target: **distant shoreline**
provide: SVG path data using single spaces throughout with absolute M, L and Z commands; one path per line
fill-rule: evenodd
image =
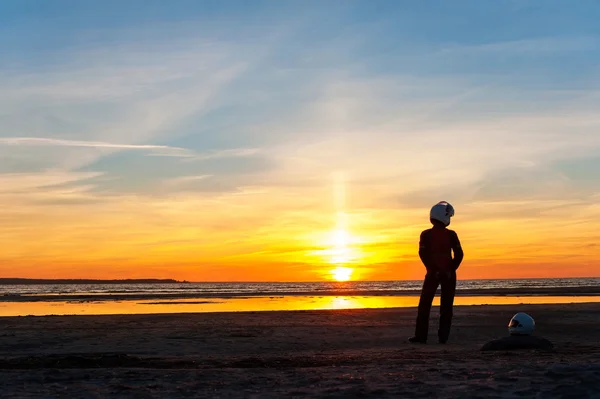
M 0 278 L 0 285 L 28 285 L 51 284 L 63 284 L 61 285 L 70 284 L 181 284 L 188 283 L 188 281 L 179 281 L 172 279 L 109 279 L 105 280 L 101 279 L 40 279 L 18 278 Z
M 0 285 L 50 285 L 103 284 L 211 284 L 215 285 L 238 284 L 266 285 L 273 284 L 320 284 L 341 285 L 363 283 L 416 282 L 421 283 L 422 279 L 410 280 L 366 280 L 342 282 L 330 281 L 193 281 L 169 279 L 157 279 L 153 278 L 139 279 L 40 279 L 9 277 L 11 278 L 0 278 Z M 489 281 L 532 281 L 557 280 L 600 280 L 600 277 L 567 277 L 563 278 L 520 278 L 466 279 L 460 280 L 464 282 Z

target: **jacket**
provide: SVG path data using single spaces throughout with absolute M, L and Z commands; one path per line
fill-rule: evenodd
M 444 272 L 455 271 L 459 268 L 464 256 L 460 241 L 456 232 L 439 225 L 435 225 L 431 228 L 423 231 L 420 236 L 419 249 L 419 256 L 426 268 L 428 272 Z

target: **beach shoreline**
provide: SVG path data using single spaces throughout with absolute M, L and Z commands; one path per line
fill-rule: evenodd
M 432 309 L 429 344 L 412 346 L 406 340 L 413 332 L 416 308 L 245 312 L 78 316 L 0 317 L 0 381 L 4 394 L 16 397 L 216 397 L 225 398 L 248 397 L 363 397 L 376 398 L 409 397 L 477 397 L 506 398 L 518 396 L 569 397 L 596 397 L 600 384 L 600 304 L 576 304 L 572 305 L 485 305 L 457 306 L 450 342 L 440 346 L 435 339 L 438 313 L 437 306 Z M 556 347 L 550 351 L 504 352 L 481 352 L 485 342 L 507 335 L 508 320 L 518 311 L 529 312 L 536 320 L 536 335 L 549 339 Z
M 255 296 L 235 297 L 227 299 L 215 298 L 183 299 L 166 299 L 156 298 L 144 300 L 72 300 L 68 298 L 48 302 L 36 301 L 0 302 L 0 317 L 60 315 L 104 315 L 206 313 L 279 311 L 318 310 L 409 308 L 418 306 L 419 295 L 403 296 L 367 296 L 325 295 L 323 296 Z M 600 296 L 476 296 L 457 296 L 454 300 L 454 306 L 489 305 L 505 305 L 520 306 L 526 304 L 555 304 L 600 303 Z M 440 297 L 436 296 L 433 301 L 434 306 L 439 305 Z

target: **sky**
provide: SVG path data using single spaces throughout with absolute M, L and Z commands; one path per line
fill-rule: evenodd
M 430 227 L 428 209 L 442 199 L 450 202 L 457 211 L 450 227 L 458 233 L 466 255 L 458 274 L 460 279 L 600 276 L 600 113 L 600 3 L 588 0 L 421 1 L 380 0 L 200 1 L 79 1 L 5 0 L 0 5 L 0 274 L 4 277 L 59 278 L 172 278 L 191 281 L 320 281 L 333 279 L 335 270 L 346 270 L 353 280 L 421 279 L 425 271 L 417 255 L 419 232 Z

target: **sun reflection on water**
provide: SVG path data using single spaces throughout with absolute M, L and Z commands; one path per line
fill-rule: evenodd
M 173 313 L 235 312 L 242 311 L 314 310 L 333 310 L 367 308 L 396 308 L 417 307 L 419 296 L 289 296 L 285 297 L 251 297 L 223 299 L 150 300 L 138 301 L 107 301 L 75 302 L 0 302 L 0 316 L 56 315 L 144 314 Z M 539 296 L 518 297 L 502 296 L 457 296 L 454 305 L 489 305 L 548 304 L 600 302 L 600 296 Z M 439 306 L 439 297 L 435 297 L 434 306 Z

